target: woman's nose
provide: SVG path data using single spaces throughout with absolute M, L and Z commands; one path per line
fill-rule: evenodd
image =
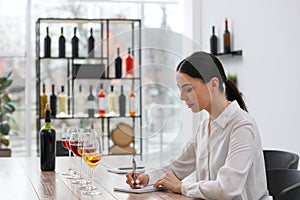
M 180 98 L 183 102 L 184 101 L 186 100 L 186 96 L 181 93 Z

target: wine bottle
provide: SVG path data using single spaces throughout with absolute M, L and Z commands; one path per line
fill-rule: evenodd
M 94 57 L 95 55 L 94 49 L 95 47 L 95 41 L 93 35 L 93 28 L 91 28 L 90 31 L 90 37 L 88 39 L 88 57 Z
M 95 98 L 93 94 L 93 87 L 94 86 L 90 85 L 90 93 L 87 99 L 88 103 L 88 116 L 90 117 L 94 117 L 95 111 L 94 107 L 95 105 Z
M 105 114 L 105 110 L 106 106 L 105 101 L 105 96 L 106 96 L 104 91 L 103 90 L 103 83 L 100 84 L 100 89 L 98 95 L 98 113 L 100 116 L 104 116 Z
M 58 109 L 58 113 L 61 114 L 67 114 L 67 107 L 66 109 L 67 103 L 67 97 L 64 91 L 64 86 L 61 86 L 61 92 L 58 96 L 58 105 L 59 105 Z
M 49 35 L 49 29 L 47 26 L 46 31 L 46 37 L 44 39 L 44 57 L 46 58 L 50 58 L 51 56 L 51 39 Z
M 40 139 L 40 166 L 42 171 L 54 171 L 55 169 L 56 146 L 56 132 L 51 123 L 51 116 L 50 104 L 48 103 L 46 104 L 45 115 L 45 123 L 43 127 L 41 129 L 39 133 Z
M 45 113 L 45 106 L 47 102 L 48 104 L 48 98 L 46 93 L 45 84 L 43 84 L 42 87 L 42 93 L 40 97 L 40 117 L 43 118 Z
M 224 44 L 224 53 L 230 53 L 231 51 L 231 45 L 230 36 L 230 32 L 228 30 L 228 22 L 226 17 L 225 22 L 225 31 L 223 36 Z
M 134 116 L 136 115 L 135 102 L 135 98 L 136 96 L 134 90 L 134 86 L 132 83 L 131 92 L 129 96 L 129 114 L 130 116 Z
M 120 56 L 120 48 L 117 48 L 117 58 L 115 60 L 115 77 L 117 78 L 121 78 L 122 76 L 122 60 Z
M 132 55 L 131 57 L 131 52 L 129 47 L 128 49 L 128 55 L 126 59 L 126 76 L 129 77 L 133 77 L 134 73 L 133 74 L 134 65 L 134 61 Z
M 115 93 L 114 92 L 114 86 L 111 86 L 111 90 L 108 96 L 108 110 L 109 114 L 114 115 L 117 113 L 117 97 Z
M 76 108 L 75 106 L 75 111 L 77 115 L 84 115 L 85 100 L 82 90 L 82 85 L 79 85 L 79 92 L 76 96 L 75 102 Z
M 55 94 L 55 86 L 56 85 L 52 84 L 52 93 L 50 97 L 50 102 L 51 116 L 54 116 L 55 118 L 57 111 L 57 96 Z
M 66 42 L 63 31 L 63 27 L 61 27 L 61 34 L 59 38 L 59 58 L 64 58 L 65 56 L 65 42 Z
M 216 27 L 212 26 L 212 36 L 210 38 L 210 43 L 211 53 L 215 55 L 217 55 L 218 51 L 217 53 L 217 38 L 215 34 L 215 28 Z
M 76 27 L 74 27 L 74 35 L 71 42 L 72 44 L 72 57 L 74 58 L 78 58 L 79 56 L 79 40 L 77 36 L 76 35 Z
M 119 96 L 119 112 L 120 116 L 123 116 L 121 117 L 125 116 L 126 112 L 126 97 L 123 92 L 123 84 L 121 87 L 121 94 Z

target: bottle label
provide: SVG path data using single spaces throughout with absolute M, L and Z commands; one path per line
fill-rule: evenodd
M 117 104 L 117 99 L 114 93 L 112 93 L 109 95 L 108 104 L 108 111 L 111 112 L 117 112 L 117 108 L 116 110 Z
M 98 99 L 98 109 L 101 110 L 105 110 L 106 106 L 105 102 L 105 98 L 101 97 L 99 98 Z
M 94 106 L 95 102 L 93 101 L 88 101 L 88 109 L 94 109 Z
M 129 100 L 129 112 L 135 112 L 135 98 L 131 97 Z

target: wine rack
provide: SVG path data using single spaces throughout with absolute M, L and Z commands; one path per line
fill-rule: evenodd
M 37 151 L 39 151 L 39 132 L 43 118 L 40 115 L 40 103 L 41 85 L 47 77 L 45 79 L 45 72 L 49 67 L 54 65 L 57 61 L 62 62 L 63 68 L 65 75 L 57 74 L 51 74 L 52 77 L 65 76 L 61 77 L 66 81 L 65 90 L 68 97 L 67 106 L 67 115 L 58 117 L 52 117 L 53 121 L 57 121 L 62 120 L 67 121 L 84 120 L 89 122 L 102 133 L 104 154 L 112 154 L 110 150 L 112 145 L 111 134 L 118 123 L 128 122 L 134 131 L 134 139 L 132 143 L 132 147 L 137 150 L 133 153 L 142 155 L 143 144 L 142 143 L 142 103 L 141 74 L 141 19 L 91 19 L 75 18 L 71 19 L 53 18 L 39 18 L 36 22 L 36 131 Z M 100 116 L 96 114 L 92 117 L 84 116 L 77 116 L 74 109 L 76 104 L 75 93 L 75 87 L 78 81 L 94 81 L 94 88 L 98 87 L 100 82 L 106 83 L 110 85 L 117 83 L 129 88 L 133 83 L 137 89 L 138 95 L 136 99 L 138 112 L 135 116 L 127 116 L 110 115 Z M 63 26 L 70 28 L 76 26 L 79 33 L 85 26 L 88 34 L 92 23 L 94 27 L 94 36 L 97 43 L 97 50 L 92 58 L 87 53 L 88 49 L 87 45 L 84 50 L 79 52 L 79 56 L 74 58 L 71 53 L 66 51 L 66 55 L 62 58 L 58 56 L 58 49 L 55 53 L 55 44 L 58 43 L 58 37 L 51 38 L 51 44 L 53 44 L 50 57 L 45 57 L 42 50 L 44 34 L 41 34 L 46 26 L 50 28 L 50 37 L 51 35 L 51 28 L 54 27 L 60 34 L 60 27 Z M 123 56 L 127 55 L 127 48 L 129 47 L 133 50 L 132 54 L 135 60 L 135 77 L 126 77 L 125 74 L 120 78 L 115 78 L 113 75 L 114 64 L 113 59 L 116 55 L 116 49 L 123 45 Z M 57 147 L 57 155 L 67 155 L 67 151 L 63 152 L 61 147 Z M 98 92 L 96 89 L 95 96 L 95 105 L 97 105 L 96 101 Z M 64 32 L 67 36 L 67 28 L 64 28 Z M 86 36 L 80 40 L 87 40 L 87 34 Z M 70 42 L 71 36 L 65 39 Z M 118 33 L 126 31 L 126 35 Z M 67 44 L 66 49 L 72 49 Z M 126 45 L 121 42 L 128 43 Z M 95 106 L 95 114 L 97 110 Z

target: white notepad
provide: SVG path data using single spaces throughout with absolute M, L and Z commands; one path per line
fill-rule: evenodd
M 166 188 L 164 187 L 160 187 L 154 188 L 153 185 L 149 185 L 143 188 L 137 189 L 133 189 L 128 186 L 119 187 L 115 187 L 114 190 L 115 191 L 131 193 L 135 193 L 137 194 L 153 192 L 162 191 L 166 190 Z

